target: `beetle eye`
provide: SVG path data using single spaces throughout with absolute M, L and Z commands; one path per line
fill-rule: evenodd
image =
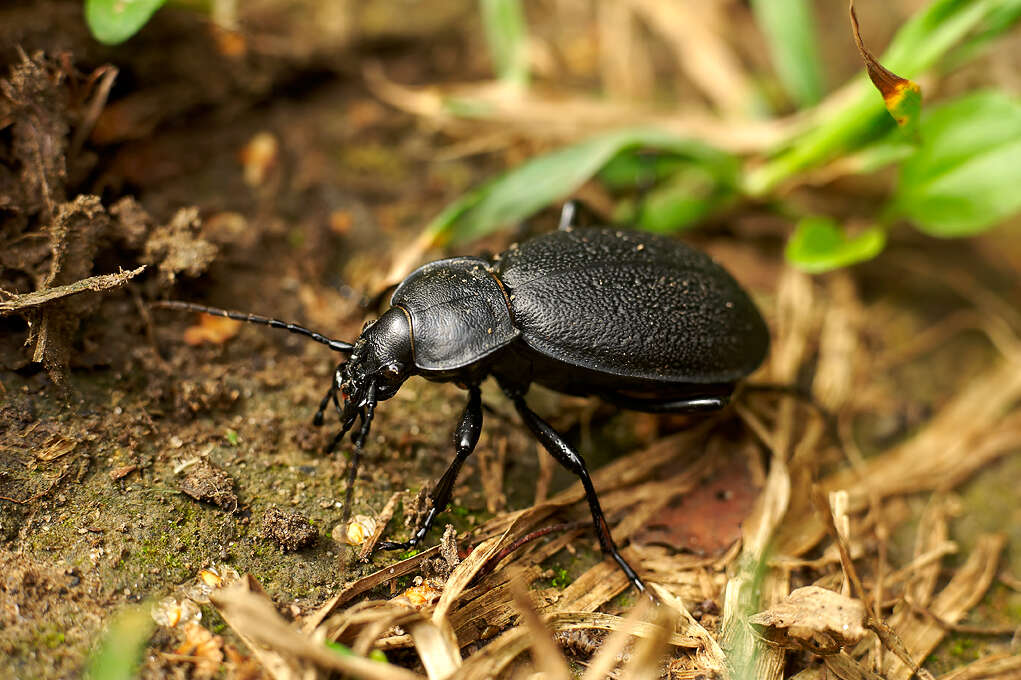
M 396 376 L 400 374 L 401 369 L 399 364 L 393 363 L 387 365 L 386 369 L 392 376 Z

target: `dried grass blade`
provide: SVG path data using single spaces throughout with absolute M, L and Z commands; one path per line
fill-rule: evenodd
M 864 667 L 857 661 L 846 653 L 842 651 L 837 654 L 825 656 L 824 661 L 826 669 L 833 673 L 839 680 L 885 680 L 883 677 L 871 671 Z
M 395 511 L 397 504 L 404 494 L 399 491 L 393 493 L 379 514 L 376 518 L 376 525 L 372 535 L 369 538 L 362 546 L 357 558 L 363 562 L 368 561 L 387 526 Z
M 461 666 L 461 655 L 456 643 L 452 644 L 443 631 L 432 622 L 424 619 L 410 624 L 409 631 L 423 665 L 430 680 L 442 680 L 452 676 Z
M 870 494 L 880 499 L 901 494 L 953 487 L 993 460 L 1016 447 L 1021 440 L 1021 409 L 1005 415 L 1021 397 L 1021 359 L 1001 362 L 984 374 L 975 378 L 913 438 L 868 461 L 864 471 L 846 470 L 835 474 L 820 482 L 825 491 L 844 489 L 850 494 L 850 512 L 865 508 Z M 791 556 L 801 555 L 819 542 L 825 533 L 825 526 L 819 514 L 805 513 L 785 523 L 777 538 L 777 553 Z
M 250 575 L 237 583 L 213 594 L 210 599 L 224 618 L 247 643 L 254 642 L 253 651 L 268 650 L 282 660 L 284 654 L 326 669 L 338 671 L 365 680 L 421 680 L 421 676 L 398 667 L 357 656 L 343 656 L 306 636 L 286 622 L 279 614 L 273 604 Z M 303 677 L 297 675 L 283 677 Z
M 511 578 L 510 589 L 514 604 L 520 615 L 522 626 L 529 632 L 533 663 L 537 670 L 550 680 L 570 680 L 571 676 L 566 660 L 554 641 L 548 628 L 544 625 L 526 588 L 521 579 L 516 576 Z
M 955 574 L 948 585 L 933 599 L 930 610 L 940 621 L 935 621 L 930 618 L 911 618 L 898 628 L 897 633 L 914 658 L 925 658 L 936 647 L 947 633 L 941 622 L 956 623 L 981 600 L 995 577 L 1000 555 L 1006 543 L 1005 536 L 997 534 L 988 534 L 980 537 L 974 550 L 965 564 Z M 890 658 L 884 666 L 884 674 L 892 680 L 908 680 L 913 670 L 897 659 Z
M 656 583 L 650 583 L 650 587 L 663 605 L 673 608 L 678 614 L 683 628 L 682 633 L 693 637 L 700 641 L 700 647 L 696 654 L 696 661 L 706 672 L 707 676 L 724 675 L 729 667 L 726 655 L 718 642 L 699 622 L 694 619 L 681 600 L 666 588 Z
M 672 632 L 676 627 L 680 612 L 669 607 L 659 607 L 655 612 L 654 623 L 655 627 L 653 635 L 641 638 L 636 644 L 631 658 L 623 669 L 622 678 L 629 680 L 654 680 L 661 677 L 660 663 L 666 655 L 668 640 Z
M 305 620 L 302 627 L 305 632 L 310 632 L 316 628 L 334 612 L 336 608 L 356 597 L 376 587 L 399 577 L 416 571 L 421 563 L 439 553 L 439 546 L 434 546 L 414 556 L 379 570 L 362 578 L 347 584 L 334 596 Z
M 632 610 L 625 619 L 621 620 L 619 625 L 609 637 L 605 640 L 597 653 L 591 660 L 582 680 L 602 680 L 609 676 L 618 663 L 618 658 L 624 650 L 636 630 L 638 625 L 646 615 L 651 605 L 648 601 L 643 599 Z
M 962 668 L 957 669 L 941 676 L 938 680 L 1006 680 L 1013 678 L 1021 677 L 1021 656 L 1009 654 L 996 654 L 975 661 Z

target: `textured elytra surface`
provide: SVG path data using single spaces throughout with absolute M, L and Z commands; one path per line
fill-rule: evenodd
M 553 232 L 511 248 L 500 256 L 495 268 L 510 296 L 514 321 L 525 343 L 540 353 L 565 363 L 612 375 L 681 383 L 731 383 L 751 373 L 763 361 L 769 346 L 769 333 L 758 309 L 732 277 L 705 254 L 676 241 L 647 233 L 592 228 Z
M 486 261 L 478 258 L 460 257 L 430 263 L 413 272 L 394 292 L 390 302 L 407 310 L 411 318 L 416 367 L 425 370 L 453 370 L 475 362 L 511 342 L 519 333 L 512 324 L 506 300 Z

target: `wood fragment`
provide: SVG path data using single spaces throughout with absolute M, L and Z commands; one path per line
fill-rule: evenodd
M 47 288 L 9 297 L 0 301 L 0 317 L 8 314 L 38 307 L 75 295 L 86 292 L 98 292 L 123 286 L 128 281 L 146 269 L 146 264 L 135 269 L 111 274 L 98 275 L 79 280 L 69 284 Z
M 376 522 L 375 529 L 369 538 L 362 546 L 358 554 L 358 560 L 364 563 L 368 562 L 386 527 L 393 515 L 398 503 L 403 496 L 403 492 L 398 491 L 392 494 L 376 518 Z

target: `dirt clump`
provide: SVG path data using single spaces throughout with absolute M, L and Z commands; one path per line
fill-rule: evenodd
M 318 539 L 318 533 L 307 517 L 298 512 L 286 512 L 273 505 L 264 514 L 262 522 L 262 532 L 264 536 L 278 544 L 284 552 L 297 552 L 316 543 Z
M 197 500 L 213 504 L 229 512 L 236 512 L 239 506 L 238 498 L 234 488 L 234 481 L 227 472 L 204 459 L 200 460 L 187 467 L 178 485 L 180 491 Z

